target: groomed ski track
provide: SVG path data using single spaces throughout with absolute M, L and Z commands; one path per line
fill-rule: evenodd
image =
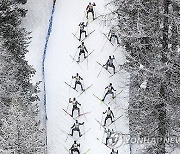
M 68 153 L 65 147 L 70 148 L 74 141 L 70 136 L 65 143 L 67 135 L 60 130 L 63 130 L 69 133 L 70 129 L 74 122 L 72 118 L 63 111 L 63 109 L 67 109 L 68 103 L 68 99 L 75 97 L 82 105 L 81 111 L 86 112 L 92 112 L 86 115 L 86 117 L 82 116 L 78 119 L 81 122 L 85 121 L 84 128 L 82 125 L 81 129 L 82 133 L 90 128 L 92 129 L 77 141 L 81 144 L 80 152 L 83 153 L 90 149 L 89 154 L 99 154 L 97 153 L 110 154 L 111 150 L 101 143 L 104 132 L 102 127 L 100 131 L 100 126 L 95 119 L 102 120 L 102 112 L 106 110 L 107 106 L 94 97 L 93 94 L 97 95 L 98 97 L 102 98 L 104 93 L 104 89 L 111 81 L 114 87 L 117 91 L 117 93 L 123 90 L 121 94 L 117 97 L 116 101 L 118 105 L 112 104 L 110 105 L 116 117 L 123 115 L 116 123 L 116 130 L 125 134 L 129 133 L 127 113 L 129 88 L 127 85 L 129 76 L 125 71 L 121 71 L 119 74 L 115 74 L 111 79 L 109 74 L 104 68 L 97 79 L 97 76 L 101 68 L 96 62 L 105 63 L 109 56 L 115 55 L 116 59 L 115 64 L 117 68 L 119 64 L 123 64 L 125 60 L 122 50 L 119 48 L 116 52 L 112 53 L 116 46 L 112 46 L 103 35 L 102 32 L 107 32 L 107 29 L 96 20 L 88 25 L 88 32 L 94 30 L 96 31 L 84 41 L 88 51 L 96 50 L 88 57 L 88 63 L 86 59 L 80 66 L 76 62 L 72 62 L 70 55 L 74 56 L 80 43 L 71 33 L 76 33 L 78 37 L 79 35 L 78 23 L 85 20 L 85 15 L 84 11 L 89 2 L 86 0 L 60 0 L 56 2 L 56 9 L 54 13 L 54 17 L 53 26 L 47 49 L 45 65 L 46 96 L 47 108 L 47 126 L 48 154 L 64 154 Z M 75 91 L 67 86 L 64 82 L 74 85 L 71 77 L 77 73 L 84 79 L 83 83 L 85 88 L 92 84 L 94 85 L 85 93 L 78 97 L 79 94 Z M 102 14 L 104 9 L 105 0 L 95 0 L 96 6 L 95 8 L 96 14 Z M 119 147 L 118 149 L 120 154 L 130 154 L 130 149 L 128 144 Z M 72 105 L 69 105 L 68 112 L 71 112 Z M 111 101 L 111 97 L 107 97 L 106 102 Z M 106 42 L 104 49 L 101 53 L 101 51 L 105 42 Z M 111 128 L 115 129 L 115 125 L 112 124 Z M 105 143 L 105 135 L 103 141 Z M 98 137 L 101 141 L 97 140 Z

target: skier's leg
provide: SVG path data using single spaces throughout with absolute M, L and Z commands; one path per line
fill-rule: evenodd
M 107 146 L 108 140 L 110 138 L 106 137 L 106 143 L 105 143 Z
M 88 19 L 89 10 L 88 9 L 86 18 Z
M 112 65 L 113 71 L 115 75 L 115 67 L 116 66 Z
M 80 130 L 81 129 L 78 129 L 79 135 L 80 138 L 82 136 Z
M 114 122 L 112 116 L 108 117 L 111 119 L 111 123 L 113 123 Z
M 79 42 L 81 39 L 82 31 L 80 29 L 80 33 Z
M 117 42 L 117 44 L 119 44 L 119 40 L 117 36 L 118 35 L 113 36 L 116 38 Z
M 82 91 L 84 90 L 81 82 L 80 83 L 80 84 Z
M 74 130 L 74 129 L 73 127 L 71 134 L 71 136 L 73 136 Z
M 107 115 L 104 122 L 104 126 L 106 126 L 106 122 L 108 118 Z
M 109 40 L 111 43 L 111 40 L 113 36 L 114 35 L 111 35 Z
M 80 50 L 79 54 L 77 63 L 78 62 L 80 62 L 80 57 L 82 53 Z
M 83 52 L 84 56 L 84 60 L 86 58 L 85 51 Z
M 74 89 L 76 89 L 77 83 L 77 81 L 75 81 L 75 84 Z
M 114 93 L 115 92 L 111 92 L 113 100 L 115 98 Z
M 74 108 L 73 106 L 72 113 L 72 118 L 73 116 Z
M 95 20 L 94 13 L 93 9 L 92 12 L 93 20 Z
M 104 101 L 109 92 L 105 92 L 107 93 L 105 94 L 103 100 L 101 101 Z
M 77 108 L 78 112 L 79 117 L 80 115 L 80 108 Z

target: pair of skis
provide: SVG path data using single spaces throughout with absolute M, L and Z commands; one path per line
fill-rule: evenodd
M 93 94 L 95 97 L 103 103 L 108 106 L 108 104 L 112 103 L 111 102 L 111 101 L 107 104 L 101 99 L 97 96 L 94 94 Z M 115 100 L 118 95 L 120 95 L 123 90 L 120 91 L 120 92 L 116 94 L 116 96 L 112 99 Z
M 101 122 L 96 119 L 96 120 L 100 125 L 101 126 L 105 129 L 112 125 L 114 123 L 119 119 L 123 116 L 122 115 L 116 118 L 108 125 L 104 126 Z
M 87 112 L 77 115 L 79 116 L 74 117 L 64 109 L 63 110 L 63 111 L 75 120 L 80 117 L 90 113 L 91 112 Z
M 87 38 L 94 32 L 96 31 L 94 30 L 92 31 L 88 34 L 87 35 L 84 39 L 80 40 L 74 33 L 72 33 L 73 35 L 78 41 L 82 42 Z
M 91 87 L 92 87 L 93 84 L 92 84 L 89 86 L 80 93 L 78 97 L 80 96 Z M 66 82 L 64 83 L 74 90 L 79 93 L 79 91 L 74 88 L 69 84 Z
M 84 62 L 94 51 L 93 49 L 93 51 L 89 53 L 86 57 L 87 58 L 84 58 L 81 62 L 81 63 Z M 70 56 L 73 60 L 74 61 L 78 62 L 77 63 L 78 64 L 80 64 L 80 62 L 79 62 L 73 57 L 70 55 Z
M 67 135 L 68 135 L 65 141 L 66 142 L 69 136 L 73 138 L 73 139 L 77 141 L 88 132 L 92 129 L 90 127 L 89 129 L 85 131 L 85 132 L 80 135 L 82 136 L 80 136 L 77 138 L 76 138 L 69 133 L 68 133 L 65 131 L 61 129 L 61 131 Z
M 112 73 L 109 71 L 109 70 L 104 67 L 105 66 L 100 63 L 98 61 L 97 64 L 99 64 L 101 67 L 101 69 L 97 76 L 98 78 L 100 74 L 101 73 L 103 68 L 110 74 Z

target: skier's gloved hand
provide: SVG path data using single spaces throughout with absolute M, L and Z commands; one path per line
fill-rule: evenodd
M 84 121 L 82 124 L 84 125 Z

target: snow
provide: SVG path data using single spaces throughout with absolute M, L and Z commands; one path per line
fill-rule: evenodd
M 81 144 L 80 151 L 83 153 L 89 149 L 91 150 L 88 152 L 93 154 L 100 153 L 110 153 L 111 150 L 101 143 L 103 137 L 104 131 L 96 121 L 95 119 L 101 121 L 102 117 L 102 112 L 106 110 L 108 107 L 92 95 L 94 94 L 101 98 L 103 97 L 105 87 L 111 82 L 113 83 L 115 89 L 119 92 L 123 90 L 117 99 L 116 99 L 118 106 L 112 103 L 111 107 L 114 112 L 116 117 L 123 115 L 115 124 L 117 130 L 128 135 L 128 120 L 127 116 L 128 98 L 128 91 L 129 87 L 127 85 L 129 76 L 130 75 L 123 71 L 109 79 L 109 74 L 104 68 L 97 79 L 97 76 L 101 68 L 96 62 L 97 61 L 104 64 L 110 55 L 115 55 L 116 59 L 115 64 L 117 68 L 119 64 L 124 64 L 125 58 L 123 55 L 122 49 L 118 48 L 114 53 L 113 51 L 116 47 L 111 45 L 101 32 L 107 32 L 107 28 L 98 22 L 98 20 L 90 23 L 88 27 L 88 33 L 95 29 L 95 32 L 88 37 L 84 42 L 89 52 L 95 50 L 84 62 L 79 65 L 76 62 L 72 62 L 70 55 L 74 56 L 77 51 L 77 47 L 80 45 L 78 40 L 71 34 L 74 33 L 78 35 L 78 24 L 85 19 L 85 15 L 84 11 L 89 1 L 73 0 L 61 0 L 56 2 L 56 8 L 54 16 L 53 27 L 48 46 L 45 64 L 45 74 L 47 98 L 47 115 L 48 119 L 47 122 L 48 144 L 48 154 L 63 154 L 68 153 L 64 146 L 69 149 L 73 143 L 74 139 L 69 136 L 66 142 L 67 134 L 63 133 L 62 130 L 68 133 L 70 132 L 70 127 L 73 125 L 74 121 L 70 116 L 66 114 L 63 110 L 68 108 L 68 112 L 71 113 L 72 106 L 67 104 L 70 97 L 71 98 L 76 97 L 78 101 L 82 104 L 81 111 L 86 112 L 91 112 L 84 117 L 84 116 L 77 119 L 81 122 L 85 122 L 84 126 L 80 127 L 82 132 L 90 128 L 92 129 L 77 141 Z M 79 93 L 68 87 L 64 82 L 74 85 L 74 81 L 72 81 L 72 74 L 73 76 L 78 72 L 84 80 L 83 83 L 85 88 L 92 84 L 94 85 L 79 97 L 78 98 Z M 103 10 L 104 0 L 96 0 L 96 13 L 102 14 Z M 129 154 L 129 145 L 124 145 L 118 148 L 120 153 Z M 106 102 L 110 101 L 112 100 L 110 96 L 107 96 Z M 115 129 L 115 125 L 113 123 L 111 127 Z M 102 48 L 105 49 L 101 52 Z M 101 141 L 97 140 L 98 137 Z M 105 137 L 103 141 L 105 143 Z

